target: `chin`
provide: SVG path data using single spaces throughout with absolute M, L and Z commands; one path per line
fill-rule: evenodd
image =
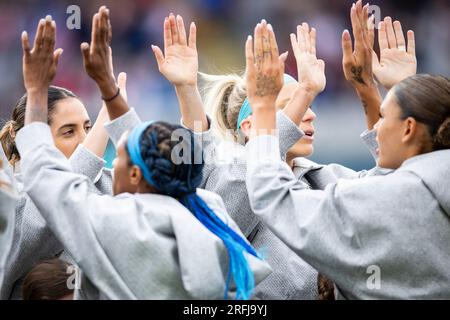
M 308 157 L 312 155 L 314 150 L 314 148 L 312 144 L 304 144 L 297 146 L 288 151 L 292 158 L 303 157 Z

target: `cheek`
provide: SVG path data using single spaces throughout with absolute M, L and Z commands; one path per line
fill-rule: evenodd
M 75 136 L 69 138 L 65 138 L 60 136 L 61 137 L 54 138 L 55 146 L 68 158 L 70 157 L 77 147 L 79 143 Z

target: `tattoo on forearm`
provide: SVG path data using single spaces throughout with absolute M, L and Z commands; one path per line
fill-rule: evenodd
M 357 67 L 353 66 L 351 69 L 352 75 L 353 80 L 354 80 L 360 83 L 361 84 L 365 85 L 365 82 L 362 77 L 362 73 L 363 69 L 362 66 Z
M 260 97 L 268 96 L 273 95 L 277 95 L 279 90 L 277 86 L 277 80 L 276 76 L 268 76 L 259 74 L 257 77 L 256 82 L 256 95 Z

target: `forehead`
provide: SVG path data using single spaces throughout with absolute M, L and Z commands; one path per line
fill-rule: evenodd
M 56 103 L 54 111 L 52 115 L 52 122 L 55 123 L 79 123 L 77 122 L 83 123 L 88 120 L 90 120 L 86 109 L 79 99 L 73 97 L 69 97 L 59 101 Z
M 395 96 L 392 89 L 387 94 L 380 107 L 380 109 L 383 113 L 388 112 L 392 112 L 395 108 L 397 104 L 395 98 Z

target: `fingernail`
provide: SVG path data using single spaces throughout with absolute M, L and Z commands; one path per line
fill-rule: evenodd
M 52 19 L 51 15 L 47 15 L 46 18 L 47 21 L 51 21 Z
M 268 24 L 268 29 L 271 31 L 273 31 L 272 25 L 270 24 Z
M 262 23 L 264 24 L 268 24 L 267 23 L 265 19 L 262 19 Z

